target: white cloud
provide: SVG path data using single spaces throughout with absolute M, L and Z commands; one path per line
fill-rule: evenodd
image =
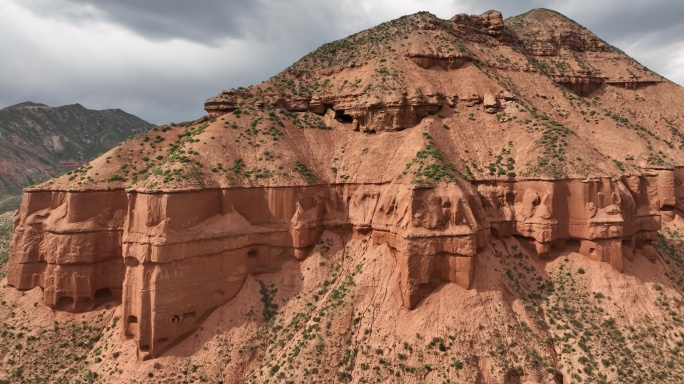
M 224 39 L 220 49 L 180 39 L 152 41 L 119 26 L 103 21 L 94 21 L 87 24 L 69 24 L 58 18 L 41 18 L 9 2 L 1 7 L 0 35 L 15 37 L 0 41 L 0 48 L 4 53 L 0 66 L 0 71 L 11 76 L 4 76 L 0 86 L 0 102 L 6 105 L 28 100 L 56 104 L 80 103 L 90 108 L 119 108 L 161 123 L 166 115 L 169 120 L 181 120 L 194 110 L 194 117 L 202 116 L 202 101 L 229 85 L 243 85 L 259 81 L 269 62 L 265 58 L 271 55 L 271 48 L 246 40 Z M 154 111 L 147 110 L 148 104 Z
M 669 79 L 679 84 L 684 84 L 684 42 L 675 44 L 668 48 L 669 54 L 663 75 Z

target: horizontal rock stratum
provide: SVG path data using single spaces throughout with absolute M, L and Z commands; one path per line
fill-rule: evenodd
M 404 307 L 415 308 L 440 285 L 450 282 L 468 289 L 478 271 L 478 254 L 491 238 L 517 237 L 542 259 L 553 258 L 558 250 L 573 250 L 621 271 L 625 262 L 637 258 L 656 259 L 659 254 L 652 244 L 662 223 L 684 213 L 684 136 L 679 128 L 684 122 L 684 89 L 652 72 L 565 17 L 549 10 L 535 10 L 506 20 L 495 10 L 479 16 L 458 15 L 445 21 L 425 12 L 407 16 L 320 47 L 275 77 L 255 86 L 225 91 L 204 103 L 209 116 L 185 125 L 159 127 L 130 139 L 75 171 L 25 191 L 24 203 L 16 216 L 7 283 L 20 290 L 42 287 L 45 305 L 66 312 L 88 311 L 105 302 L 122 300 L 122 337 L 136 340 L 140 359 L 156 357 L 199 327 L 211 311 L 235 298 L 248 276 L 278 270 L 287 259 L 305 260 L 326 230 L 347 240 L 368 236 L 374 243 L 387 246 L 400 268 L 398 284 Z

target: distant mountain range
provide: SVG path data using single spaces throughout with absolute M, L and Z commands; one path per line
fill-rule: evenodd
M 0 195 L 19 193 L 23 187 L 42 181 L 80 165 L 111 148 L 129 136 L 146 131 L 154 125 L 119 109 L 97 110 L 90 110 L 79 104 L 54 107 L 32 102 L 24 102 L 0 110 Z

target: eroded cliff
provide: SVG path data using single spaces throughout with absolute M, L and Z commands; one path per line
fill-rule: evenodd
M 322 232 L 329 229 L 347 239 L 355 234 L 371 235 L 374 242 L 390 246 L 401 269 L 400 286 L 404 305 L 411 309 L 443 282 L 452 282 L 469 289 L 473 279 L 475 258 L 490 237 L 518 237 L 543 259 L 549 259 L 555 250 L 573 250 L 622 271 L 624 260 L 640 256 L 653 260 L 658 254 L 651 244 L 663 219 L 669 220 L 684 207 L 684 169 L 647 175 L 581 180 L 480 182 L 473 184 L 424 187 L 392 183 L 371 185 L 347 184 L 298 187 L 259 187 L 247 189 L 215 189 L 169 193 L 142 193 L 133 191 L 29 192 L 17 218 L 7 283 L 21 290 L 42 286 L 45 304 L 59 310 L 80 312 L 123 295 L 123 335 L 136 340 L 142 357 L 158 355 L 181 337 L 198 328 L 209 312 L 237 296 L 247 276 L 276 270 L 290 258 L 303 259 L 320 240 Z

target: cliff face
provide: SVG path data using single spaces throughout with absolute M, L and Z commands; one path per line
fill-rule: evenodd
M 15 217 L 15 228 L 10 254 L 22 255 L 20 259 L 11 257 L 8 273 L 14 287 L 24 290 L 39 286 L 43 287 L 45 304 L 59 310 L 74 312 L 90 310 L 99 304 L 121 295 L 124 267 L 121 255 L 121 231 L 126 205 L 126 194 L 114 192 L 88 193 L 71 193 L 51 191 L 27 194 L 20 210 Z
M 672 220 L 676 212 L 684 212 L 684 168 L 645 175 L 583 180 L 481 182 L 461 186 L 410 187 L 393 183 L 372 185 L 339 185 L 296 187 L 257 187 L 250 189 L 216 189 L 170 193 L 143 193 L 122 191 L 57 192 L 29 191 L 17 216 L 8 274 L 8 284 L 22 290 L 42 286 L 45 304 L 59 310 L 75 312 L 89 310 L 101 303 L 121 298 L 123 302 L 123 335 L 137 342 L 141 357 L 157 356 L 184 335 L 196 329 L 212 310 L 236 297 L 248 275 L 277 271 L 285 260 L 305 258 L 327 229 L 344 237 L 370 235 L 375 244 L 387 244 L 394 252 L 401 270 L 399 283 L 404 305 L 411 309 L 443 283 L 451 282 L 468 289 L 472 283 L 478 250 L 492 238 L 517 237 L 543 260 L 562 250 L 572 250 L 622 271 L 625 260 L 643 257 L 654 261 L 658 254 L 652 245 L 663 220 Z
M 71 173 L 26 190 L 24 202 L 16 216 L 7 283 L 21 291 L 41 286 L 44 304 L 61 311 L 84 312 L 121 299 L 121 335 L 134 342 L 139 359 L 158 357 L 198 329 L 214 310 L 234 301 L 257 276 L 283 273 L 282 290 L 305 284 L 282 269 L 294 261 L 308 266 L 311 255 L 323 255 L 332 248 L 354 261 L 371 254 L 392 260 L 395 269 L 377 277 L 398 292 L 398 305 L 415 311 L 445 286 L 501 288 L 503 296 L 518 295 L 488 282 L 492 257 L 502 255 L 493 244 L 525 248 L 514 256 L 532 255 L 535 263 L 554 263 L 559 255 L 577 254 L 622 272 L 646 259 L 654 262 L 662 258 L 654 246 L 664 223 L 678 223 L 684 210 L 684 136 L 680 132 L 684 99 L 682 89 L 654 74 L 566 18 L 545 9 L 504 20 L 495 10 L 480 16 L 458 15 L 448 21 L 421 12 L 321 47 L 269 81 L 253 87 L 225 91 L 204 104 L 209 116 L 187 125 L 159 127 L 131 139 Z M 271 319 L 274 304 L 268 287 L 261 286 L 265 320 Z M 349 313 L 347 318 L 362 321 L 365 315 Z M 364 287 L 375 290 L 379 283 L 370 280 Z M 513 367 L 504 377 L 521 375 Z

